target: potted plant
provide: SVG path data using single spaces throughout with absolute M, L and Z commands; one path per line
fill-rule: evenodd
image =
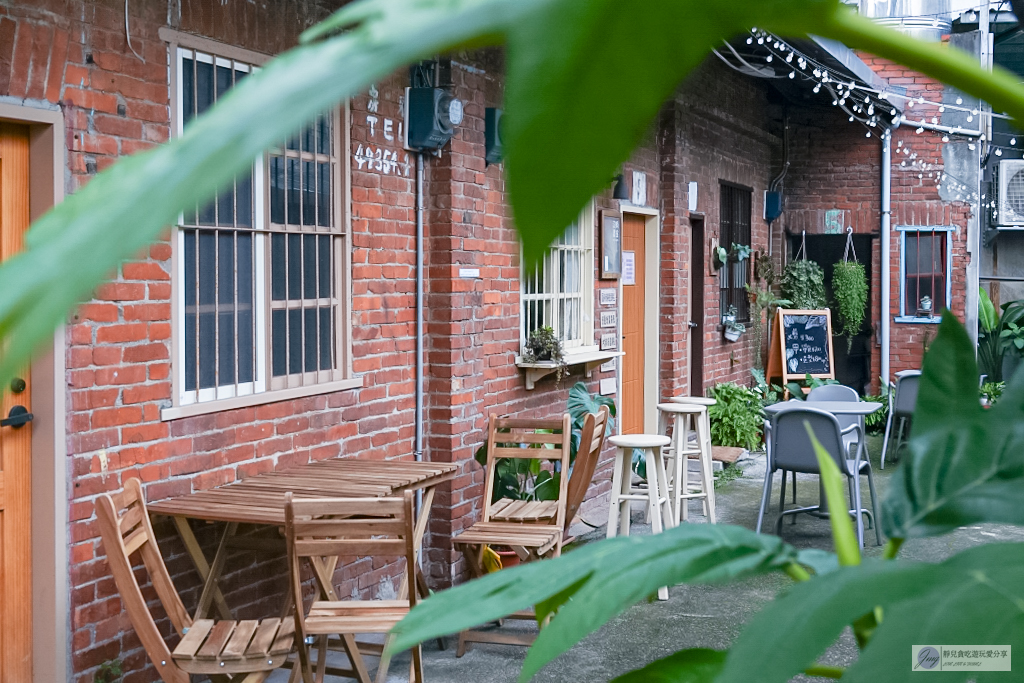
M 717 246 L 714 250 L 714 264 L 716 269 L 719 269 L 728 263 L 730 257 L 735 257 L 736 261 L 741 262 L 747 259 L 752 252 L 751 246 L 732 243 L 730 249 L 726 250 L 723 246 Z
M 725 314 L 723 314 L 721 319 L 724 327 L 723 333 L 725 338 L 731 342 L 737 342 L 740 336 L 746 329 L 745 325 L 736 321 L 737 310 L 735 306 L 730 306 Z
M 859 333 L 863 324 L 867 305 L 868 285 L 863 264 L 852 260 L 846 260 L 835 263 L 832 280 L 833 297 L 835 301 L 837 329 L 837 336 L 846 336 L 848 352 L 852 349 L 853 337 Z M 930 315 L 931 303 L 929 299 L 928 308 Z
M 560 382 L 567 373 L 567 367 L 564 361 L 561 341 L 549 325 L 532 330 L 527 340 L 523 355 L 523 360 L 528 363 L 547 362 L 552 362 L 557 365 L 556 382 Z
M 824 287 L 824 274 L 821 268 L 816 262 L 804 259 L 798 259 L 789 263 L 785 269 L 782 281 L 782 296 L 792 302 L 792 306 L 796 309 L 824 309 L 827 305 Z

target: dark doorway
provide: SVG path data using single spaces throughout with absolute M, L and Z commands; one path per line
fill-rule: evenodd
M 689 396 L 704 396 L 703 377 L 703 362 L 705 303 L 704 294 L 704 218 L 691 217 L 690 248 L 690 269 L 688 286 L 689 294 L 689 308 L 687 338 L 690 376 L 689 383 Z
M 841 383 L 854 389 L 863 396 L 871 384 L 871 356 L 873 320 L 872 296 L 874 285 L 871 259 L 873 235 L 853 235 L 853 244 L 858 262 L 864 265 L 868 286 L 868 306 L 860 333 L 853 338 L 852 347 L 847 351 L 846 337 L 835 337 L 834 345 L 836 379 Z M 807 258 L 818 263 L 824 272 L 826 296 L 833 307 L 832 278 L 834 264 L 842 260 L 847 240 L 846 235 L 806 235 Z M 800 247 L 803 237 L 799 235 L 789 235 L 789 254 L 792 261 Z

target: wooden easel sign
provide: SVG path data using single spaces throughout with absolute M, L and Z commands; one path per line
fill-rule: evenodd
M 778 309 L 773 327 L 767 374 L 768 379 L 781 378 L 783 385 L 792 380 L 804 380 L 808 374 L 812 377 L 823 379 L 835 379 L 831 318 L 830 309 L 810 310 Z

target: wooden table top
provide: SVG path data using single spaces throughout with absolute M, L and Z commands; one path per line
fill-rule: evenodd
M 334 458 L 262 474 L 216 488 L 148 504 L 150 513 L 216 521 L 276 525 L 284 525 L 284 497 L 289 490 L 297 498 L 344 497 L 380 497 L 433 486 L 454 477 L 460 465 L 448 463 L 346 459 Z

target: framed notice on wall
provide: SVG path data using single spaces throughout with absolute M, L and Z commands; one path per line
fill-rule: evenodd
M 602 210 L 599 215 L 600 233 L 600 279 L 618 279 L 621 274 L 621 217 Z

